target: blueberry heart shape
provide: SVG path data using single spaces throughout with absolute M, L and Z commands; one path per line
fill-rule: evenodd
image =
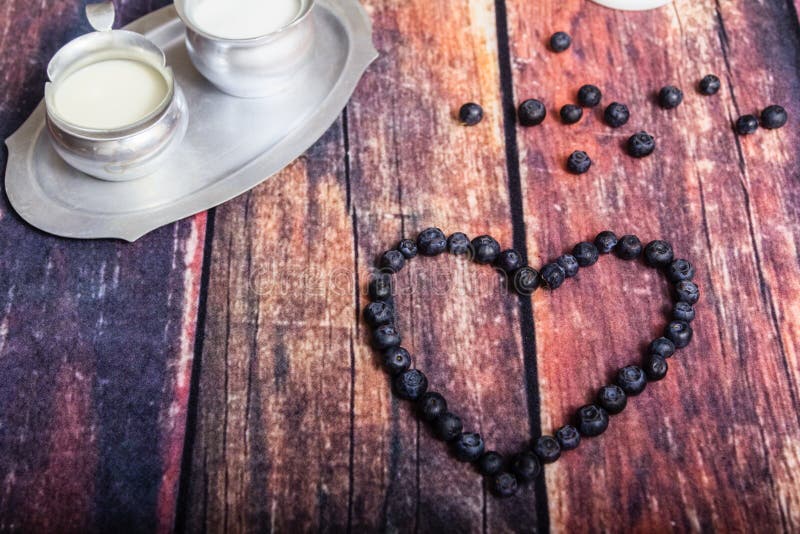
M 372 345 L 381 354 L 385 368 L 392 378 L 394 392 L 399 398 L 415 403 L 418 416 L 431 426 L 435 435 L 449 445 L 458 461 L 475 463 L 482 474 L 492 479 L 491 489 L 501 498 L 515 494 L 520 484 L 530 482 L 543 473 L 543 464 L 555 462 L 563 452 L 577 448 L 582 438 L 597 437 L 607 429 L 610 417 L 624 411 L 629 398 L 643 392 L 648 383 L 663 379 L 668 371 L 667 359 L 690 343 L 693 333 L 690 323 L 695 317 L 693 306 L 699 299 L 699 288 L 691 281 L 696 271 L 687 260 L 674 258 L 673 248 L 667 241 L 655 240 L 644 246 L 636 235 L 617 236 L 608 230 L 598 234 L 593 243 L 581 242 L 574 247 L 571 254 L 564 254 L 538 271 L 527 265 L 523 256 L 513 249 L 503 250 L 494 238 L 484 234 L 471 240 L 463 233 L 455 233 L 448 237 L 438 228 L 428 228 L 420 233 L 416 240 L 404 239 L 393 249 L 382 253 L 378 263 L 379 269 L 369 282 L 368 293 L 371 301 L 364 310 L 364 318 L 372 329 Z M 478 264 L 491 265 L 505 273 L 511 290 L 522 296 L 529 296 L 540 286 L 554 291 L 581 269 L 594 265 L 601 255 L 613 253 L 620 259 L 629 261 L 642 258 L 648 266 L 661 270 L 672 284 L 675 303 L 664 336 L 653 340 L 648 346 L 641 366 L 629 365 L 619 370 L 613 383 L 599 388 L 595 403 L 579 407 L 573 422 L 557 429 L 553 436 L 544 435 L 534 439 L 529 450 L 522 451 L 507 459 L 495 451 L 486 451 L 483 436 L 474 432 L 465 432 L 460 418 L 449 410 L 445 397 L 429 389 L 428 379 L 423 372 L 412 367 L 412 356 L 401 344 L 402 339 L 397 327 L 392 275 L 404 268 L 406 262 L 418 255 L 435 256 L 447 252 L 454 255 L 466 255 Z

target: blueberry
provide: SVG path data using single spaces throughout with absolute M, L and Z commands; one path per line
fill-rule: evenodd
M 602 94 L 599 88 L 590 84 L 582 85 L 577 93 L 579 104 L 585 107 L 594 107 L 598 105 L 602 98 Z
M 775 129 L 780 128 L 786 124 L 788 120 L 788 116 L 787 113 L 783 107 L 778 105 L 770 105 L 762 111 L 760 116 L 761 122 L 761 126 L 768 129 Z
M 521 103 L 518 109 L 518 116 L 520 124 L 527 127 L 541 124 L 546 116 L 546 109 L 544 105 L 541 101 L 534 99 L 528 99 Z
M 751 114 L 747 114 L 740 117 L 736 120 L 735 127 L 736 132 L 741 135 L 746 135 L 754 133 L 758 128 L 758 120 L 755 116 Z
M 574 174 L 582 174 L 587 172 L 592 165 L 592 161 L 586 152 L 582 151 L 574 151 L 569 155 L 567 162 L 567 167 L 568 171 Z
M 655 354 L 667 358 L 671 357 L 675 352 L 676 348 L 674 343 L 669 339 L 665 337 L 660 337 L 651 342 L 648 348 L 648 354 Z
M 572 104 L 568 104 L 563 106 L 560 110 L 560 115 L 561 119 L 564 124 L 574 124 L 580 121 L 583 113 L 582 108 L 576 105 Z
M 605 109 L 604 116 L 604 120 L 606 124 L 614 128 L 620 127 L 626 124 L 631 116 L 626 105 L 617 102 L 613 102 Z
M 500 246 L 496 240 L 490 236 L 486 235 L 482 235 L 472 240 L 471 244 L 474 254 L 474 260 L 480 264 L 489 264 L 495 261 L 495 260 L 500 253 Z
M 572 254 L 576 259 L 580 267 L 587 267 L 597 263 L 599 256 L 599 252 L 597 248 L 594 244 L 587 242 L 579 242 L 573 249 Z
M 562 52 L 566 50 L 570 47 L 572 41 L 570 36 L 566 32 L 560 31 L 553 34 L 550 39 L 550 47 L 553 51 L 558 52 Z
M 390 299 L 393 294 L 393 280 L 390 274 L 386 273 L 377 273 L 372 278 L 368 287 L 368 293 L 371 300 L 376 301 L 380 301 Z
M 574 426 L 570 425 L 564 425 L 556 431 L 556 438 L 558 441 L 562 451 L 567 451 L 572 450 L 578 447 L 580 443 L 580 434 Z
M 401 341 L 401 337 L 396 328 L 393 324 L 386 324 L 378 327 L 373 331 L 373 344 L 375 348 L 382 351 L 391 347 L 400 345 Z
M 557 259 L 556 262 L 559 266 L 561 266 L 565 273 L 565 276 L 569 278 L 573 277 L 577 274 L 579 269 L 579 265 L 577 259 L 572 255 L 568 254 L 564 254 Z
M 658 381 L 662 379 L 666 376 L 668 369 L 668 364 L 664 358 L 655 354 L 650 354 L 645 360 L 644 371 L 649 381 Z
M 687 322 L 681 321 L 673 321 L 666 327 L 665 337 L 672 341 L 677 349 L 685 348 L 691 342 L 693 335 L 693 331 L 691 327 Z
M 479 459 L 484 452 L 485 444 L 480 434 L 471 432 L 467 433 L 462 433 L 453 444 L 453 449 L 456 457 L 459 461 L 466 462 L 473 462 Z
M 537 455 L 541 462 L 546 464 L 554 462 L 559 459 L 561 452 L 560 446 L 556 438 L 546 435 L 538 438 L 533 445 L 533 452 Z
M 644 250 L 645 261 L 652 267 L 663 267 L 668 265 L 674 260 L 674 253 L 671 244 L 665 241 L 659 240 L 649 242 Z
M 501 498 L 507 498 L 512 496 L 518 492 L 518 483 L 516 478 L 513 474 L 504 472 L 496 476 L 493 480 L 492 488 L 494 493 Z
M 446 412 L 437 418 L 434 422 L 434 429 L 437 436 L 440 439 L 447 442 L 455 440 L 461 434 L 463 426 L 460 418 L 451 412 Z
M 386 349 L 383 353 L 383 361 L 385 369 L 390 375 L 395 376 L 408 370 L 411 364 L 411 356 L 405 348 L 397 346 L 393 346 Z
M 526 266 L 518 269 L 513 273 L 513 289 L 519 294 L 524 296 L 531 295 L 539 285 L 540 281 L 539 273 L 531 267 Z
M 626 260 L 633 260 L 640 256 L 643 247 L 638 237 L 634 235 L 624 235 L 619 240 L 615 248 L 616 255 L 620 258 Z
M 461 255 L 469 253 L 470 241 L 466 234 L 459 232 L 450 235 L 447 241 L 447 247 L 449 252 L 455 255 Z
M 406 259 L 412 259 L 418 254 L 418 250 L 416 242 L 410 239 L 403 239 L 398 245 L 397 249 L 401 252 Z
M 691 304 L 682 301 L 676 303 L 673 309 L 672 314 L 672 318 L 676 320 L 683 321 L 688 323 L 694 320 L 695 316 L 695 311 Z
M 382 254 L 379 261 L 379 266 L 381 270 L 388 271 L 395 273 L 399 272 L 403 267 L 405 263 L 405 257 L 399 250 L 389 250 Z
M 662 88 L 659 92 L 658 98 L 659 104 L 663 109 L 673 109 L 679 106 L 683 100 L 683 92 L 676 86 L 669 85 Z
M 395 392 L 400 398 L 413 401 L 418 399 L 426 392 L 428 385 L 428 381 L 425 375 L 420 371 L 416 369 L 411 369 L 403 372 L 396 377 L 394 381 Z
M 694 277 L 695 271 L 692 265 L 686 259 L 677 259 L 672 261 L 668 267 L 666 273 L 669 280 L 674 283 L 686 280 L 690 280 Z
M 389 301 L 377 301 L 371 303 L 364 308 L 364 317 L 369 326 L 376 327 L 394 322 L 394 307 Z
M 647 379 L 643 369 L 634 365 L 630 365 L 620 369 L 615 380 L 616 384 L 629 396 L 636 396 L 643 392 L 647 384 Z
M 597 436 L 601 434 L 607 429 L 609 421 L 607 412 L 602 407 L 591 404 L 582 407 L 577 411 L 578 430 L 582 436 L 591 437 Z
M 495 265 L 505 273 L 510 274 L 523 266 L 525 262 L 520 254 L 515 249 L 508 249 L 500 253 L 495 261 Z
M 480 458 L 478 464 L 479 471 L 486 476 L 494 476 L 500 473 L 503 467 L 503 456 L 494 451 L 487 451 Z
M 556 263 L 549 263 L 543 267 L 540 275 L 542 280 L 547 287 L 554 290 L 560 287 L 565 280 L 566 274 L 563 268 Z
M 701 94 L 706 95 L 713 95 L 717 93 L 721 88 L 721 84 L 720 79 L 716 76 L 712 74 L 708 74 L 701 79 L 698 85 L 698 88 Z
M 459 119 L 461 123 L 467 126 L 472 126 L 480 123 L 483 117 L 483 110 L 481 106 L 475 103 L 470 102 L 462 105 L 459 111 Z
M 627 396 L 623 390 L 617 385 L 613 384 L 602 387 L 598 392 L 597 399 L 598 404 L 610 414 L 617 414 L 623 411 L 627 404 Z
M 599 254 L 607 254 L 613 251 L 616 246 L 618 242 L 618 238 L 613 232 L 609 231 L 604 231 L 596 236 L 594 243 L 598 250 Z
M 528 482 L 533 480 L 542 472 L 540 460 L 531 452 L 523 452 L 516 455 L 513 459 L 511 465 L 512 471 L 521 482 Z
M 631 156 L 637 158 L 643 158 L 652 154 L 655 149 L 655 138 L 644 131 L 640 131 L 629 138 L 626 144 L 627 153 Z
M 699 287 L 691 281 L 685 280 L 676 284 L 675 287 L 676 298 L 677 302 L 684 302 L 692 305 L 698 302 L 699 298 Z
M 417 244 L 420 254 L 427 256 L 435 256 L 445 251 L 447 247 L 447 241 L 443 232 L 437 228 L 429 228 L 422 231 L 418 237 Z
M 444 397 L 440 394 L 436 392 L 427 392 L 422 396 L 418 402 L 418 407 L 419 413 L 423 420 L 429 422 L 433 422 L 447 412 L 447 403 Z

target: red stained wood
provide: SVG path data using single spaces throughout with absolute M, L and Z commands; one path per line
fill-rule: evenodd
M 380 57 L 367 73 L 343 116 L 305 156 L 264 184 L 211 212 L 155 232 L 136 245 L 73 243 L 36 234 L 1 205 L 2 265 L 0 331 L 0 465 L 5 483 L 0 497 L 0 528 L 85 530 L 136 524 L 167 531 L 175 518 L 179 476 L 184 483 L 177 517 L 179 530 L 400 530 L 727 531 L 800 530 L 798 325 L 800 294 L 797 164 L 800 39 L 795 2 L 685 2 L 649 13 L 619 13 L 585 2 L 369 0 Z M 610 430 L 547 468 L 545 480 L 507 501 L 494 499 L 473 470 L 455 461 L 405 404 L 394 399 L 359 315 L 376 255 L 430 225 L 475 236 L 485 232 L 526 251 L 536 267 L 605 229 L 670 240 L 697 268 L 701 292 L 694 343 L 670 361 L 670 373 L 613 418 Z M 491 448 L 512 453 L 540 432 L 550 433 L 612 376 L 617 367 L 638 361 L 645 344 L 663 330 L 669 300 L 667 282 L 643 266 L 607 257 L 556 292 L 539 291 L 530 302 L 509 296 L 492 270 L 451 258 L 415 259 L 397 278 L 403 344 L 470 430 L 481 431 Z M 8 82 L 0 93 L 0 112 L 9 134 L 41 96 L 42 65 L 59 44 L 44 30 L 70 27 L 78 12 L 64 2 L 49 6 L 65 17 L 49 26 L 43 9 L 12 2 L 0 9 L 0 59 Z M 619 131 L 603 126 L 599 107 L 573 127 L 558 123 L 558 107 L 571 101 L 582 82 L 601 86 L 605 103 L 616 100 L 629 104 L 633 119 Z M 729 128 L 733 119 L 775 102 L 786 106 L 792 119 L 786 128 L 738 139 Z M 510 113 L 518 100 L 542 97 L 550 115 L 540 128 L 519 129 Z M 657 136 L 658 150 L 649 159 L 631 160 L 622 151 L 623 140 L 641 128 Z M 654 106 L 653 93 L 668 82 L 684 88 L 684 105 L 669 113 Z M 566 174 L 563 161 L 575 148 L 588 151 L 596 163 L 584 177 Z M 453 119 L 460 104 L 480 101 L 486 117 L 478 127 L 464 128 Z M 702 98 L 692 87 L 710 71 L 724 80 L 720 95 Z M 557 29 L 573 34 L 573 47 L 556 56 L 545 43 Z M 122 17 L 136 17 L 156 4 L 128 1 Z M 188 447 L 181 465 L 186 409 L 192 392 Z M 189 380 L 195 348 L 199 349 L 194 389 Z M 49 453 L 31 443 L 53 443 Z

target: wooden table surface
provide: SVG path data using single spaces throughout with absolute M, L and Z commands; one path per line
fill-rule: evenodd
M 367 0 L 380 57 L 368 71 L 343 115 L 301 159 L 255 189 L 215 209 L 156 230 L 135 243 L 69 240 L 43 234 L 19 220 L 4 195 L 0 201 L 0 531 L 292 531 L 298 530 L 503 531 L 800 531 L 800 170 L 800 26 L 796 0 L 681 1 L 651 12 L 618 13 L 582 0 Z M 404 403 L 393 399 L 359 316 L 375 255 L 433 224 L 449 232 L 490 233 L 538 266 L 604 229 L 669 240 L 696 265 L 701 294 L 693 344 L 671 360 L 669 376 L 634 399 L 604 435 L 563 456 L 540 481 L 508 501 L 491 497 L 478 473 L 452 459 Z M 645 344 L 664 329 L 668 295 L 666 281 L 641 265 L 605 258 L 556 292 L 540 291 L 527 300 L 492 290 L 492 273 L 450 258 L 415 260 L 399 277 L 398 286 L 415 289 L 398 298 L 405 343 L 432 384 L 492 447 L 507 453 L 562 424 L 619 366 L 638 361 Z M 62 44 L 88 30 L 80 0 L 4 0 L 0 6 L 0 136 L 9 136 L 42 98 L 46 62 Z M 633 114 L 628 126 L 615 131 L 601 124 L 599 107 L 569 128 L 553 118 L 584 82 L 598 84 L 606 99 L 628 102 Z M 791 117 L 788 127 L 737 138 L 731 121 L 773 103 L 785 105 Z M 514 123 L 514 104 L 532 96 L 545 100 L 549 119 L 539 128 L 521 129 Z M 641 128 L 658 138 L 658 152 L 643 161 L 625 156 L 620 143 Z M 653 92 L 671 82 L 685 89 L 681 107 L 667 113 L 653 104 Z M 452 114 L 470 99 L 482 103 L 486 119 L 474 129 L 458 126 Z M 119 0 L 122 24 L 166 4 L 164 0 Z M 577 178 L 564 170 L 565 156 L 582 148 L 596 160 L 590 172 Z M 723 90 L 715 97 L 699 96 L 693 86 L 707 72 L 720 75 Z M 574 46 L 564 54 L 549 53 L 545 42 L 556 29 L 571 32 Z

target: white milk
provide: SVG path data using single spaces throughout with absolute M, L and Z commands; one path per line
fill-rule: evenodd
M 187 15 L 198 28 L 204 32 L 213 36 L 228 39 L 245 39 L 258 37 L 269 34 L 286 26 L 294 20 L 300 12 L 301 0 L 193 0 L 189 4 Z
M 146 63 L 130 59 L 110 59 L 89 64 L 69 74 L 63 79 L 54 84 L 54 105 L 59 116 L 68 122 L 89 129 L 117 129 L 133 124 L 155 111 L 169 92 L 167 82 L 159 71 Z

